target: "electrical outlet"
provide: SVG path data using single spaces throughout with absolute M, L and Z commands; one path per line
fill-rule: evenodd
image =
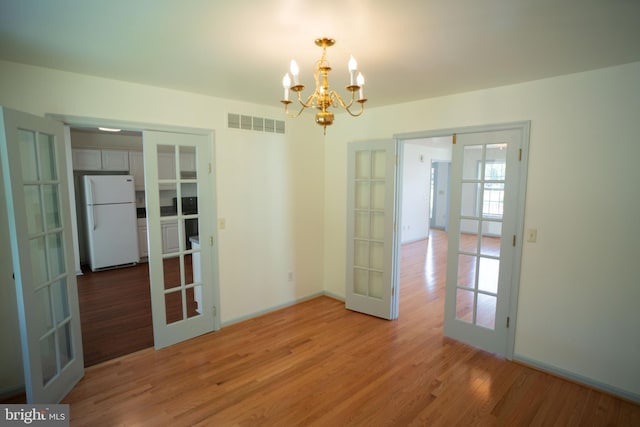
M 225 218 L 219 218 L 218 221 L 218 229 L 222 230 L 226 228 L 226 222 Z
M 534 243 L 536 242 L 537 238 L 537 229 L 528 229 L 527 232 L 527 242 Z

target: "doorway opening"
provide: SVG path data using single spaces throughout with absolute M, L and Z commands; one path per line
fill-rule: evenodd
M 524 223 L 524 197 L 526 185 L 526 159 L 528 151 L 529 121 L 459 129 L 457 134 L 450 130 L 395 137 L 398 143 L 400 185 L 397 189 L 400 212 L 396 247 L 401 253 L 409 244 L 422 240 L 429 240 L 432 230 L 422 224 L 427 217 L 429 227 L 436 225 L 445 232 L 447 243 L 447 256 L 442 258 L 446 266 L 446 290 L 444 324 L 444 335 L 510 358 L 513 353 L 518 283 Z M 449 134 L 450 154 L 448 158 L 434 159 L 428 165 L 420 166 L 428 157 L 424 144 L 430 137 Z M 446 206 L 448 220 L 438 223 L 437 208 Z M 447 202 L 439 203 L 438 195 L 448 198 Z M 423 249 L 437 250 L 435 246 L 426 244 Z M 420 210 L 426 208 L 430 214 L 424 216 Z M 406 277 L 405 272 L 399 271 L 397 277 Z M 423 234 L 411 233 L 417 227 Z
M 90 366 L 154 346 L 149 274 L 147 260 L 147 245 L 143 162 L 142 157 L 142 133 L 138 131 L 104 132 L 94 128 L 71 127 L 70 136 L 76 208 L 79 264 L 82 274 L 77 276 L 84 359 L 85 367 Z M 84 176 L 130 175 L 134 176 L 135 229 L 130 231 L 127 246 L 133 246 L 140 259 L 135 265 L 92 271 L 90 264 L 90 249 L 88 241 L 88 223 L 85 194 Z M 127 223 L 132 224 L 134 220 L 127 217 Z M 107 246 L 114 241 L 106 241 Z

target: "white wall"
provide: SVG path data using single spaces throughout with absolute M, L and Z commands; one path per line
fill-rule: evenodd
M 450 155 L 448 161 L 439 161 L 436 171 L 436 184 L 434 201 L 435 206 L 433 215 L 435 220 L 433 227 L 444 229 L 448 228 L 448 209 L 450 185 L 449 186 L 450 174 L 450 170 L 451 160 L 450 162 Z
M 324 161 L 324 141 L 322 133 L 311 117 L 286 121 L 286 135 L 226 129 L 227 112 L 279 119 L 285 118 L 278 102 L 278 93 L 274 93 L 274 107 L 256 105 L 152 87 L 0 61 L 0 105 L 42 116 L 49 113 L 215 130 L 216 182 L 218 217 L 226 218 L 226 229 L 219 231 L 219 274 L 222 323 L 227 323 L 322 292 Z M 0 253 L 8 253 L 3 239 Z M 293 272 L 293 280 L 289 282 L 289 272 Z
M 429 139 L 409 140 L 404 144 L 403 161 L 402 199 L 401 242 L 405 243 L 427 238 L 429 233 L 429 221 L 431 166 L 431 160 L 445 160 L 450 158 L 450 148 L 438 148 L 429 146 Z
M 329 292 L 343 296 L 345 287 L 345 183 L 346 143 L 355 140 L 390 138 L 394 134 L 526 120 L 531 120 L 528 184 L 526 198 L 525 227 L 538 229 L 538 243 L 525 243 L 523 249 L 515 349 L 516 357 L 585 380 L 640 401 L 640 308 L 640 271 L 637 267 L 640 235 L 640 171 L 636 164 L 640 154 L 640 62 L 630 64 L 571 75 L 369 110 L 359 119 L 337 116 L 336 123 L 349 121 L 349 126 L 339 125 L 327 137 L 325 148 L 325 204 L 324 287 Z

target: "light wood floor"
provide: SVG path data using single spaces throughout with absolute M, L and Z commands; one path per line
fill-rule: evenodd
M 85 377 L 63 402 L 71 404 L 71 426 L 200 426 L 406 426 L 411 425 L 452 426 L 483 425 L 640 426 L 640 406 L 616 398 L 494 356 L 442 337 L 446 242 L 444 234 L 436 232 L 429 240 L 404 246 L 402 252 L 400 319 L 387 321 L 345 310 L 343 303 L 327 297 L 321 297 L 253 319 L 226 327 L 219 331 L 158 351 L 148 349 L 88 368 Z

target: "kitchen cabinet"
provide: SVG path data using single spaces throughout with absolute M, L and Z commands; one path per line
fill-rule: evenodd
M 144 165 L 143 152 L 138 152 L 132 151 L 128 153 L 129 159 L 129 174 L 133 176 L 136 191 L 144 191 L 145 187 L 144 172 Z
M 84 149 L 72 149 L 72 161 L 74 170 L 95 171 L 129 171 L 129 155 L 128 151 L 118 150 Z
M 180 172 L 196 172 L 196 166 L 195 153 L 189 152 L 180 152 Z
M 145 218 L 140 218 L 137 220 L 138 236 L 139 256 L 141 259 L 148 258 L 148 246 L 147 227 Z
M 128 151 L 116 150 L 101 150 L 102 166 L 102 170 L 109 171 L 129 171 L 129 160 Z
M 178 224 L 177 220 L 175 221 L 167 221 L 161 223 L 162 243 L 163 254 L 177 252 L 179 249 L 179 239 Z
M 162 254 L 178 252 L 179 246 L 178 221 L 168 221 L 166 222 L 162 222 L 161 226 L 162 240 Z M 146 218 L 138 218 L 137 222 L 139 254 L 140 258 L 148 258 L 148 240 Z
M 171 153 L 164 153 L 160 152 L 162 153 L 158 153 L 158 179 L 176 179 L 175 173 L 175 156 Z
M 72 149 L 72 161 L 74 170 L 102 170 L 101 150 L 95 149 Z

